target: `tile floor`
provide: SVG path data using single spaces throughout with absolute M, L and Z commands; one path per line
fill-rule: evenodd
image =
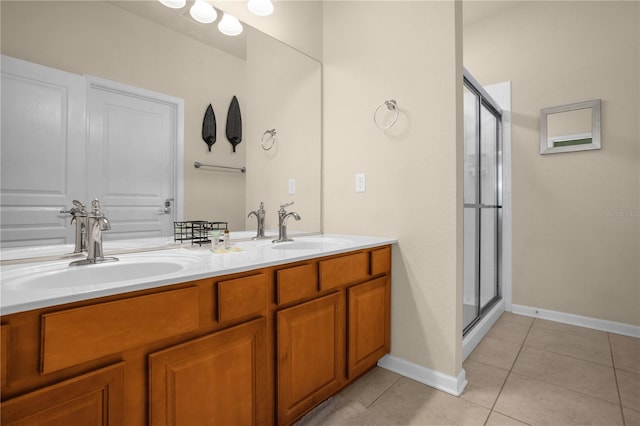
M 375 368 L 342 392 L 324 403 L 299 421 L 295 426 L 326 425 L 334 426 L 349 425 L 549 425 L 556 426 L 587 425 L 610 426 L 617 425 L 640 426 L 640 339 L 553 322 L 504 313 L 463 365 L 469 383 L 460 398 L 453 396 L 380 368 Z

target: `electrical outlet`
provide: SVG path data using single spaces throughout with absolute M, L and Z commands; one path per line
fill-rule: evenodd
M 294 178 L 290 178 L 288 181 L 288 194 L 291 195 L 295 194 L 296 192 L 296 181 Z
M 356 192 L 365 192 L 366 190 L 366 175 L 363 173 L 358 173 L 355 175 L 356 187 Z

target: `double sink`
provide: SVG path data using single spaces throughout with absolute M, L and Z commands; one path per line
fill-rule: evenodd
M 363 237 L 317 235 L 296 238 L 293 242 L 273 243 L 269 240 L 243 241 L 234 244 L 240 251 L 221 254 L 211 252 L 208 246 L 179 246 L 162 250 L 117 255 L 120 261 L 70 267 L 68 258 L 53 261 L 3 266 L 1 280 L 2 310 L 6 313 L 56 304 L 140 289 L 238 272 L 356 249 L 361 246 Z

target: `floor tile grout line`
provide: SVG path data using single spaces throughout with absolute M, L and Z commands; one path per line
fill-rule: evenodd
M 620 410 L 622 421 L 622 426 L 626 426 L 626 420 L 624 414 L 624 410 L 621 397 L 620 388 L 618 380 L 618 376 L 615 365 L 615 359 L 613 355 L 613 351 L 610 333 L 607 333 L 611 359 L 616 386 L 617 391 Z
M 364 407 L 367 409 L 367 410 L 385 394 L 404 376 L 398 375 L 398 376 L 389 386 L 385 388 L 383 392 L 380 393 L 371 403 Z
M 522 345 L 539 351 L 547 352 L 553 354 L 567 357 L 572 359 L 591 363 L 599 366 L 611 368 L 614 368 L 613 365 L 603 364 L 595 361 L 582 358 L 564 353 L 559 352 L 551 350 L 545 349 L 530 345 L 524 344 Z
M 499 399 L 508 380 L 511 375 L 514 366 L 524 346 L 524 342 L 525 342 L 533 326 L 535 318 L 530 324 L 522 344 L 520 344 L 520 347 L 513 361 L 505 379 L 492 405 L 490 409 L 489 415 L 483 426 L 486 426 L 489 418 L 494 411 L 498 400 Z M 519 421 L 519 419 L 515 419 Z
M 517 342 L 512 340 L 508 340 L 503 338 L 498 337 L 487 334 L 483 339 L 487 337 L 505 342 L 509 343 L 518 344 L 516 345 L 521 345 L 525 342 Z
M 539 350 L 568 357 L 579 360 L 585 361 L 602 366 L 613 367 L 613 363 L 609 364 L 603 364 L 599 362 L 588 359 L 582 358 L 572 355 L 551 350 L 541 348 L 534 346 L 530 344 L 526 344 L 526 338 L 522 345 L 529 347 Z M 548 330 L 542 330 L 545 332 L 558 335 L 569 334 L 560 331 L 552 330 L 546 329 Z M 611 345 L 609 339 L 609 332 L 602 332 L 606 334 L 608 347 L 611 353 Z M 585 327 L 574 326 L 573 327 L 586 329 L 591 330 Z
M 578 390 L 566 387 L 562 385 L 556 383 L 552 383 L 541 379 L 537 377 L 535 377 L 519 372 L 512 372 L 519 376 L 527 378 L 543 384 L 551 386 L 562 390 L 567 391 L 590 398 L 601 401 L 611 404 L 615 405 L 619 405 L 619 400 L 618 402 L 614 402 L 589 394 L 583 392 Z
M 539 351 L 561 356 L 572 359 L 585 362 L 603 367 L 610 368 L 613 370 L 614 378 L 618 395 L 618 402 L 622 408 L 617 378 L 616 369 L 614 365 L 612 351 L 612 345 L 610 344 L 609 333 L 607 333 L 607 339 L 609 346 L 610 354 L 612 358 L 612 365 L 608 365 L 566 354 L 545 349 L 544 349 L 529 345 L 523 343 L 523 347 L 532 348 Z M 520 372 L 514 372 L 515 374 L 535 380 L 539 382 L 554 386 L 563 389 L 592 398 L 614 404 L 616 403 L 603 398 L 586 393 L 578 390 L 563 386 L 564 385 L 549 382 L 540 378 L 531 376 Z M 520 351 L 518 355 L 520 355 Z

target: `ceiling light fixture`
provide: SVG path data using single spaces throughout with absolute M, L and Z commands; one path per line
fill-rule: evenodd
M 247 5 L 249 10 L 254 14 L 258 16 L 267 16 L 272 14 L 274 10 L 274 7 L 271 0 L 249 0 Z
M 159 0 L 162 4 L 170 8 L 175 9 L 179 9 L 185 6 L 186 4 L 186 0 Z
M 208 3 L 204 0 L 196 0 L 190 9 L 190 14 L 193 19 L 201 23 L 208 24 L 214 22 L 217 18 L 217 13 L 211 4 Z
M 242 33 L 243 28 L 241 24 L 238 19 L 231 15 L 224 13 L 222 18 L 218 25 L 218 29 L 224 34 L 230 36 L 236 36 Z

